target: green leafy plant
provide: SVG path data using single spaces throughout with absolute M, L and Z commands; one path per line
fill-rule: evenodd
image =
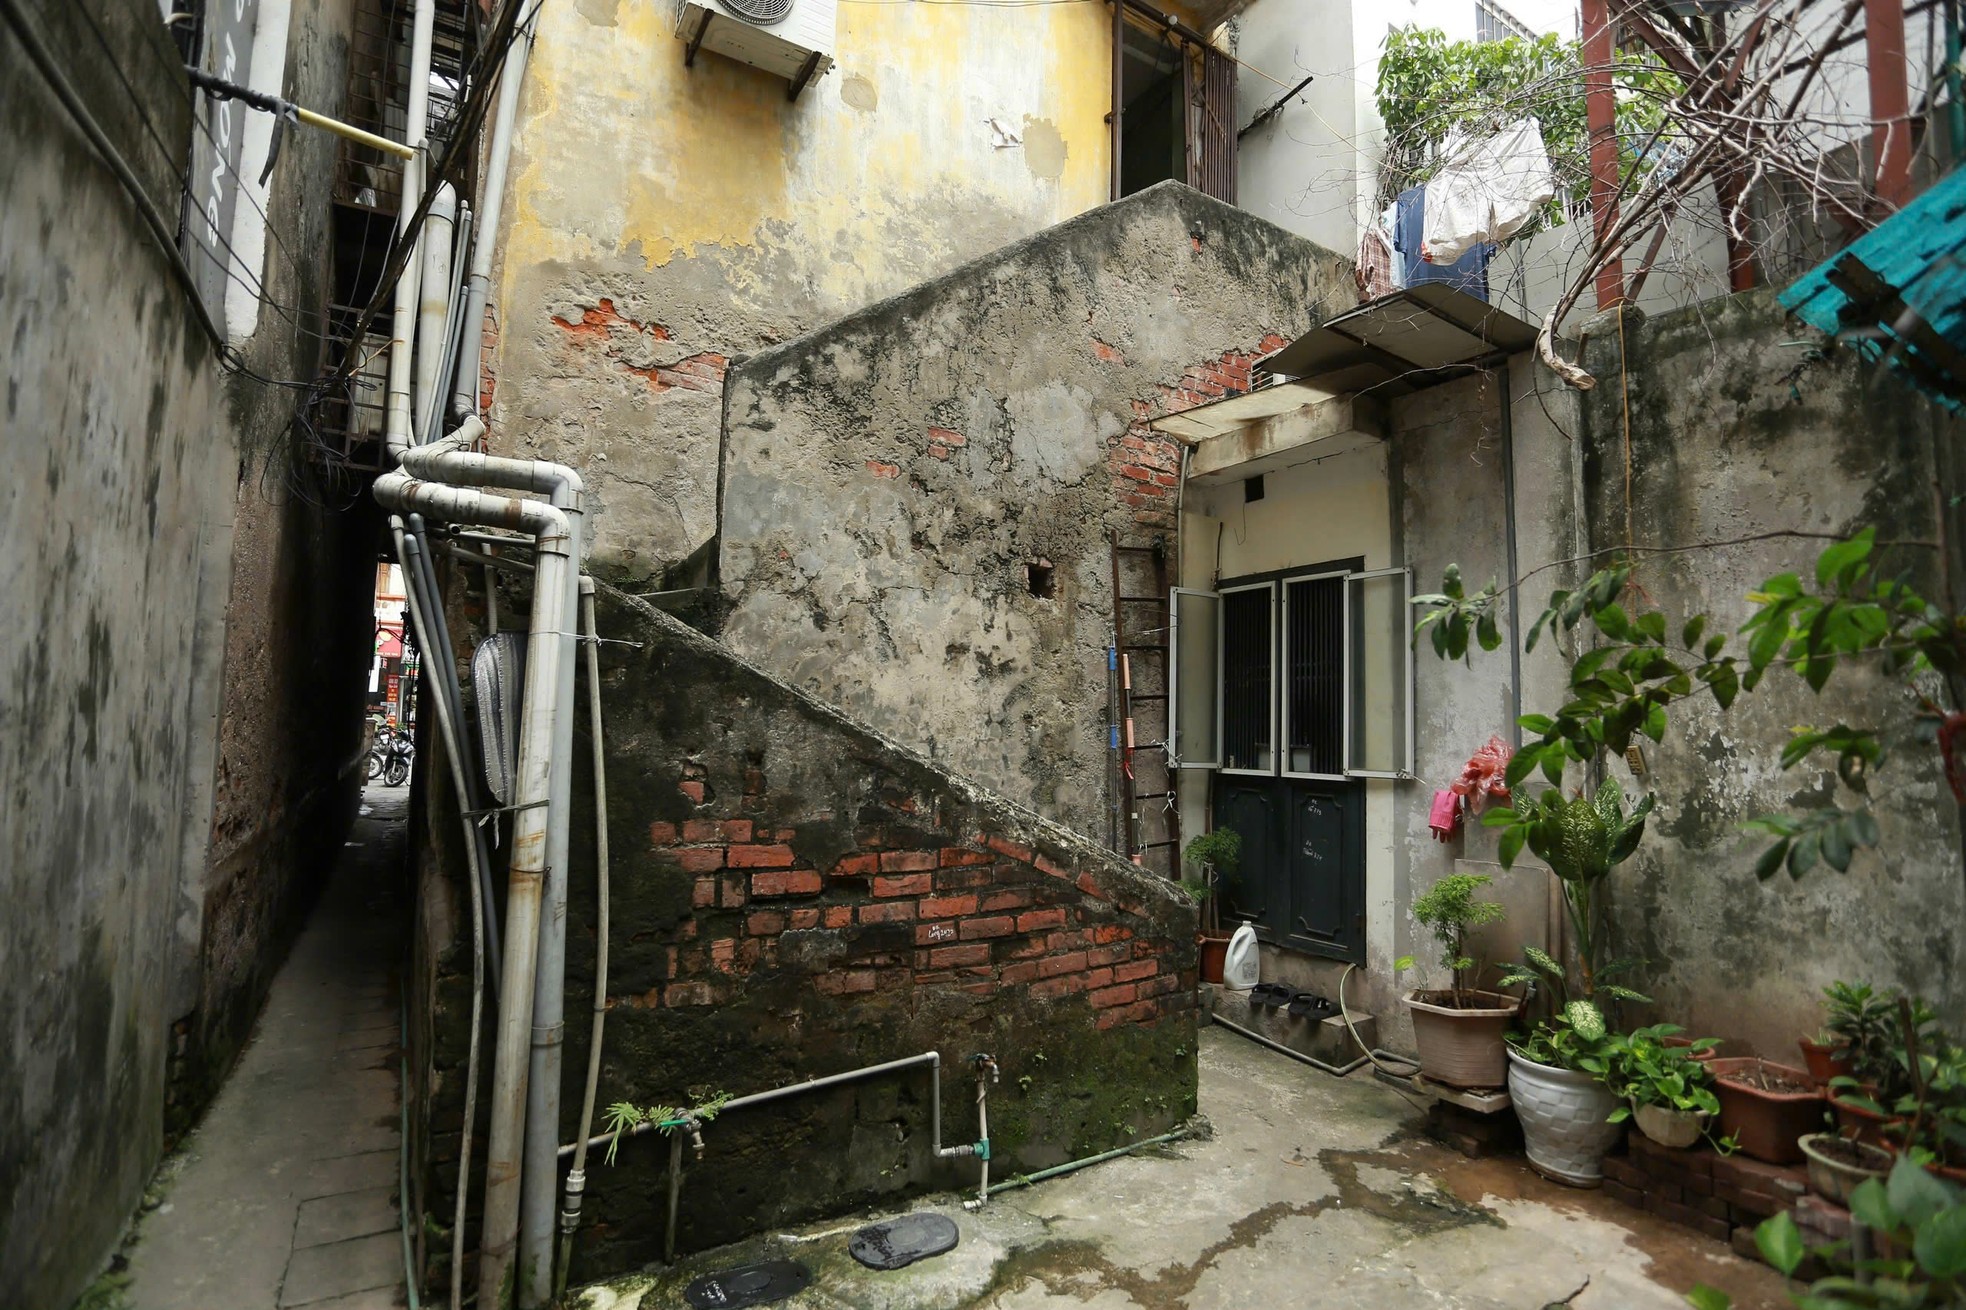
M 1866 984 L 1836 981 L 1824 988 L 1825 1027 L 1830 1043 L 1846 1051 L 1851 1075 L 1860 1084 L 1875 1081 L 1890 1070 L 1898 1025 L 1893 1000 Z
M 1599 1056 L 1609 1033 L 1602 1011 L 1590 1000 L 1578 999 L 1567 1002 L 1553 1015 L 1524 1032 L 1510 1033 L 1507 1040 L 1526 1058 L 1540 1064 L 1577 1071 L 1592 1072 L 1585 1063 Z
M 1213 829 L 1190 840 L 1183 850 L 1184 861 L 1199 871 L 1199 876 L 1180 880 L 1180 884 L 1204 909 L 1207 926 L 1212 929 L 1220 925 L 1214 897 L 1215 888 L 1222 879 L 1232 877 L 1239 865 L 1242 840 L 1237 830 L 1224 826 Z
M 1483 817 L 1484 826 L 1504 828 L 1498 854 L 1503 867 L 1511 867 L 1525 846 L 1547 863 L 1560 881 L 1581 975 L 1574 987 L 1565 967 L 1541 950 L 1525 949 L 1526 965 L 1511 966 L 1502 981 L 1552 987 L 1560 1004 L 1574 991 L 1585 999 L 1648 1001 L 1649 997 L 1607 980 L 1636 966 L 1637 961 L 1605 959 L 1607 931 L 1601 885 L 1615 867 L 1630 858 L 1637 848 L 1654 801 L 1648 794 L 1627 812 L 1623 793 L 1615 780 L 1607 779 L 1594 796 L 1564 796 L 1553 787 L 1529 798 L 1518 795 L 1512 807 L 1493 810 Z
M 1466 930 L 1500 920 L 1506 913 L 1501 903 L 1477 899 L 1479 891 L 1493 882 L 1488 876 L 1462 873 L 1445 876 L 1411 904 L 1414 917 L 1432 932 L 1441 949 L 1440 964 L 1449 975 L 1452 1004 L 1457 1008 L 1468 1008 L 1477 970 L 1476 962 L 1466 954 Z M 1395 966 L 1402 970 L 1412 966 L 1413 957 L 1402 957 Z
M 1443 163 L 1452 137 L 1479 137 L 1526 116 L 1538 120 L 1560 193 L 1539 221 L 1544 225 L 1559 223 L 1565 202 L 1579 212 L 1587 201 L 1589 144 L 1580 44 L 1550 36 L 1513 36 L 1495 41 L 1449 40 L 1440 29 L 1407 26 L 1389 29 L 1382 48 L 1375 95 L 1388 138 L 1380 168 L 1380 206 L 1408 187 L 1430 179 Z M 1681 83 L 1648 54 L 1622 50 L 1615 55 L 1616 127 L 1622 167 L 1628 172 L 1651 166 L 1643 148 Z
M 1809 1248 L 1790 1214 L 1785 1211 L 1760 1224 L 1754 1237 L 1763 1258 L 1785 1275 L 1793 1277 L 1812 1255 L 1831 1270 L 1792 1298 L 1804 1310 L 1934 1310 L 1966 1304 L 1966 1196 L 1910 1159 L 1899 1159 L 1886 1180 L 1867 1179 L 1854 1189 L 1850 1202 L 1851 1218 L 1870 1232 L 1870 1253 L 1859 1254 L 1848 1242 Z M 1705 1284 L 1695 1286 L 1686 1299 L 1698 1310 L 1728 1310 L 1732 1300 L 1723 1292 Z
M 1716 1115 L 1720 1111 L 1709 1066 L 1696 1056 L 1719 1045 L 1715 1038 L 1698 1039 L 1687 1045 L 1667 1045 L 1665 1038 L 1682 1035 L 1683 1029 L 1673 1024 L 1659 1024 L 1607 1037 L 1600 1050 L 1587 1058 L 1583 1067 L 1596 1075 L 1624 1103 L 1610 1116 L 1613 1123 L 1625 1120 L 1637 1106 L 1650 1105 L 1677 1112 Z
M 625 1133 L 646 1123 L 651 1124 L 654 1131 L 666 1136 L 681 1128 L 709 1122 L 733 1099 L 731 1093 L 720 1091 L 708 1095 L 689 1107 L 662 1105 L 641 1107 L 629 1102 L 615 1102 L 605 1111 L 604 1130 L 611 1135 L 605 1158 L 607 1164 L 613 1164 L 620 1139 Z
M 1524 638 L 1526 652 L 1546 637 L 1580 648 L 1569 660 L 1568 699 L 1555 713 L 1523 715 L 1519 724 L 1535 737 L 1515 753 L 1505 777 L 1511 788 L 1538 771 L 1553 785 L 1560 785 L 1569 766 L 1624 753 L 1637 737 L 1663 740 L 1674 707 L 1693 696 L 1708 695 L 1723 712 L 1777 670 L 1788 669 L 1819 693 L 1848 661 L 1867 659 L 1907 681 L 1920 715 L 1936 722 L 1956 795 L 1966 795 L 1966 772 L 1952 766 L 1952 735 L 1966 729 L 1966 715 L 1934 703 L 1920 679 L 1930 672 L 1958 682 L 1966 672 L 1966 620 L 1930 602 L 1904 579 L 1882 571 L 1874 531 L 1869 529 L 1820 551 L 1810 580 L 1792 572 L 1773 576 L 1748 596 L 1754 608 L 1739 630 L 1736 648 L 1700 613 L 1674 625 L 1657 609 L 1628 611 L 1622 602 L 1632 590 L 1632 565 L 1623 563 L 1601 570 L 1576 589 L 1557 589 Z M 1846 872 L 1857 851 L 1877 845 L 1881 833 L 1869 809 L 1869 781 L 1886 756 L 1876 730 L 1839 723 L 1796 729 L 1782 745 L 1779 761 L 1786 770 L 1820 758 L 1832 763 L 1837 784 L 1854 800 L 1848 807 L 1834 798 L 1801 814 L 1760 816 L 1744 827 L 1772 839 L 1755 864 L 1756 875 L 1765 880 L 1784 868 L 1796 879 L 1822 864 Z M 1504 590 L 1492 582 L 1480 592 L 1468 594 L 1457 568 L 1448 568 L 1441 592 L 1417 597 L 1416 637 L 1426 633 L 1442 658 L 1467 658 L 1471 645 L 1492 651 L 1502 642 L 1496 609 Z

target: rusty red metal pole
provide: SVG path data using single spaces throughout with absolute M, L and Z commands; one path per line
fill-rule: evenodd
M 1901 207 L 1908 198 L 1910 177 L 1910 131 L 1905 24 L 1902 0 L 1865 0 L 1867 67 L 1877 196 L 1894 207 Z
M 1612 40 L 1607 0 L 1582 0 L 1581 11 L 1585 94 L 1590 147 L 1590 201 L 1596 238 L 1602 244 L 1615 222 L 1619 170 L 1612 77 Z M 1623 260 L 1608 260 L 1596 275 L 1596 297 L 1599 310 L 1608 309 L 1624 300 Z

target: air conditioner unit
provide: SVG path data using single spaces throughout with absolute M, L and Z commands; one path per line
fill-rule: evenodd
M 676 0 L 676 35 L 686 43 L 684 66 L 692 66 L 699 51 L 707 50 L 789 80 L 789 98 L 796 99 L 802 89 L 832 66 L 836 21 L 836 0 Z

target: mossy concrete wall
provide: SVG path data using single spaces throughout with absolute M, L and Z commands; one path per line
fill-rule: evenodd
M 1943 1016 L 1966 1014 L 1966 889 L 1957 812 L 1911 692 L 1866 660 L 1844 665 L 1820 696 L 1780 669 L 1723 715 L 1705 696 L 1681 704 L 1663 744 L 1646 748 L 1650 771 L 1640 780 L 1613 766 L 1629 791 L 1652 790 L 1661 802 L 1638 854 L 1611 879 L 1619 951 L 1647 961 L 1637 986 L 1657 998 L 1656 1015 L 1745 1044 L 1772 1058 L 1794 1060 L 1796 1039 L 1820 1026 L 1819 989 L 1834 979 L 1864 980 L 1925 995 Z M 1634 581 L 1674 625 L 1696 611 L 1711 615 L 1710 631 L 1734 631 L 1749 612 L 1748 593 L 1778 572 L 1810 573 L 1824 540 L 1757 534 L 1849 534 L 1870 526 L 1882 541 L 1933 542 L 1942 504 L 1950 540 L 1961 539 L 1950 456 L 1966 427 L 1917 395 L 1892 371 L 1866 367 L 1845 349 L 1818 355 L 1819 336 L 1791 324 L 1769 294 L 1748 293 L 1624 326 L 1608 320 L 1591 336 L 1585 361 L 1600 383 L 1582 404 L 1583 493 L 1590 549 L 1696 547 L 1642 557 Z M 1881 728 L 1889 756 L 1870 783 L 1883 843 L 1841 875 L 1821 865 L 1798 882 L 1783 874 L 1762 885 L 1751 872 L 1766 839 L 1740 831 L 1747 818 L 1819 805 L 1835 798 L 1834 777 L 1816 761 L 1782 772 L 1777 754 L 1795 726 L 1843 723 Z M 1935 596 L 1941 584 L 1931 549 L 1889 547 L 1883 561 Z
M 23 1310 L 66 1308 L 108 1259 L 169 1135 L 196 1115 L 243 1043 L 307 890 L 307 861 L 334 855 L 359 777 L 341 772 L 358 743 L 372 553 L 358 523 L 294 494 L 282 453 L 294 392 L 226 369 L 128 195 L 9 34 L 0 48 L 0 348 L 7 362 L 0 440 L 15 473 L 0 491 L 0 544 L 9 562 L 0 590 L 0 770 L 0 980 L 11 1000 L 0 1068 L 0 1301 Z M 158 210 L 176 215 L 191 147 L 193 91 L 152 0 L 80 0 L 26 13 Z M 324 194 L 334 155 L 331 138 L 289 132 L 272 183 L 273 236 L 263 270 L 265 294 L 294 318 L 265 309 L 255 335 L 228 343 L 251 372 L 268 379 L 312 378 L 325 285 Z M 287 94 L 330 113 L 342 95 L 348 0 L 297 0 L 289 48 Z M 214 835 L 215 793 L 226 830 Z
M 993 1052 L 1002 1077 L 991 1089 L 990 1130 L 996 1177 L 1064 1162 L 1170 1128 L 1196 1109 L 1194 907 L 1178 890 L 757 671 L 674 619 L 631 602 L 602 606 L 602 634 L 641 645 L 602 647 L 611 854 L 608 1012 L 599 1103 L 684 1104 L 716 1092 L 746 1094 L 926 1051 L 941 1052 L 944 1143 L 976 1140 L 971 1054 Z M 677 1239 L 685 1251 L 730 1241 L 753 1231 L 930 1189 L 975 1186 L 977 1161 L 932 1158 L 928 1072 L 914 1071 L 726 1115 L 707 1126 L 703 1161 L 687 1158 Z M 666 1209 L 667 1142 L 647 1136 L 623 1142 L 613 1166 L 592 1158 L 574 1279 L 610 1275 L 660 1257 Z M 573 1140 L 587 1053 L 596 943 L 591 787 L 582 776 L 574 821 L 562 1141 Z M 468 1013 L 469 941 L 459 890 L 447 880 L 427 920 L 460 926 L 436 963 L 430 1116 L 441 1132 L 454 1128 Z M 455 1163 L 439 1165 L 426 1208 L 448 1225 Z
M 1108 833 L 1107 650 L 1115 631 L 1111 534 L 1131 545 L 1166 544 L 1168 579 L 1174 579 L 1180 448 L 1143 422 L 1248 387 L 1251 362 L 1354 302 L 1348 261 L 1178 183 L 1165 183 L 1062 224 L 736 366 L 730 376 L 719 560 L 728 613 L 720 634 L 741 655 L 1000 793 L 1088 834 Z M 1160 641 L 1168 620 L 1157 602 L 1127 609 L 1132 641 Z M 1125 595 L 1157 596 L 1150 568 L 1121 577 Z M 1139 740 L 1159 740 L 1158 706 L 1140 702 Z M 1136 656 L 1140 692 L 1157 692 L 1158 662 Z M 1157 771 L 1139 790 L 1167 791 L 1150 748 L 1135 758 Z M 1032 586 L 1032 568 L 1048 569 L 1049 587 Z

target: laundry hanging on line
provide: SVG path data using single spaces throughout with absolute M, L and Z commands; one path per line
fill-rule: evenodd
M 1488 137 L 1455 148 L 1444 167 L 1428 182 L 1422 245 L 1424 259 L 1431 263 L 1452 265 L 1479 244 L 1504 242 L 1534 218 L 1555 195 L 1554 183 L 1540 126 L 1534 118 L 1525 118 Z
M 1478 244 L 1452 264 L 1429 263 L 1423 256 L 1425 219 L 1428 205 L 1429 184 L 1421 184 L 1402 192 L 1397 199 L 1394 247 L 1400 257 L 1396 262 L 1399 267 L 1401 286 L 1408 287 L 1429 283 L 1444 283 L 1484 301 L 1488 300 L 1488 266 L 1494 247 L 1487 243 Z

